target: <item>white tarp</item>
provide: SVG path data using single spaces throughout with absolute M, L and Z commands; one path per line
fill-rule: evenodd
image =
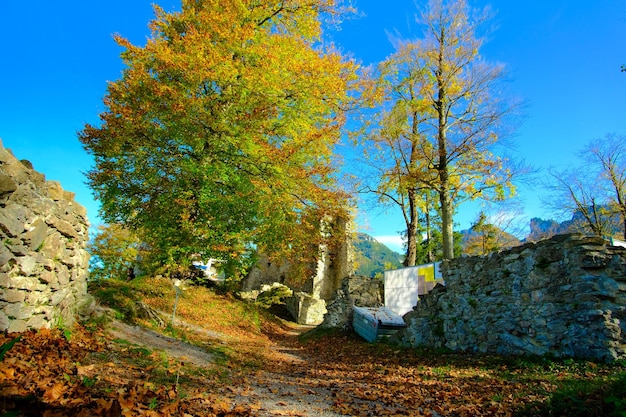
M 439 262 L 387 271 L 384 272 L 384 279 L 385 307 L 397 314 L 401 316 L 412 310 L 417 303 L 419 296 L 426 294 L 438 283 L 443 283 L 442 277 L 439 268 Z
M 418 298 L 418 267 L 408 267 L 400 269 L 387 271 L 384 272 L 384 284 L 385 306 L 398 315 L 402 316 L 412 309 L 416 305 Z

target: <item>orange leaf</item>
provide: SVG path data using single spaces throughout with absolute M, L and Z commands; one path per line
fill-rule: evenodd
M 127 398 L 127 399 L 123 398 L 123 396 L 121 392 L 118 397 L 118 401 L 120 406 L 121 406 L 122 411 L 124 412 L 132 410 L 133 406 L 134 406 L 134 402 L 132 397 Z
M 45 391 L 43 395 L 43 399 L 47 402 L 50 402 L 58 400 L 64 393 L 66 390 L 66 388 L 62 382 L 59 382 L 54 385 Z
M 95 364 L 90 364 L 92 365 L 82 366 L 77 366 L 77 374 L 81 376 L 87 375 L 95 368 Z
M 15 369 L 13 368 L 5 367 L 7 368 L 4 367 L 0 368 L 0 376 L 3 376 L 4 379 L 12 379 L 15 375 Z

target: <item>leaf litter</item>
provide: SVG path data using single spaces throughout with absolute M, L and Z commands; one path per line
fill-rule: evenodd
M 298 337 L 312 328 L 283 323 L 262 323 L 262 332 L 255 334 L 235 329 L 230 334 L 224 328 L 202 332 L 190 324 L 184 340 L 143 328 L 113 321 L 105 328 L 89 329 L 78 327 L 72 329 L 71 337 L 59 330 L 30 331 L 21 335 L 11 334 L 0 335 L 0 346 L 8 346 L 0 363 L 0 415 L 47 416 L 317 416 L 492 416 L 533 415 L 548 408 L 551 394 L 559 388 L 559 381 L 609 376 L 612 368 L 594 365 L 579 369 L 561 369 L 557 372 L 542 370 L 504 358 L 479 355 L 416 351 L 384 344 L 368 344 L 351 333 L 333 333 L 317 337 Z M 588 396 L 586 406 L 592 415 L 603 415 L 602 398 Z

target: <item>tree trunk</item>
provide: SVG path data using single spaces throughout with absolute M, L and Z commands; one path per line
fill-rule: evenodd
M 416 265 L 417 249 L 416 235 L 412 227 L 407 230 L 407 243 L 406 256 L 403 265 L 407 267 Z
M 449 171 L 448 160 L 447 144 L 448 139 L 447 136 L 448 122 L 446 113 L 447 103 L 447 88 L 444 80 L 445 66 L 445 56 L 444 47 L 447 42 L 447 34 L 445 28 L 442 26 L 440 36 L 438 66 L 436 70 L 436 74 L 438 90 L 438 95 L 435 107 L 437 111 L 438 119 L 438 129 L 437 133 L 438 155 L 439 195 L 441 208 L 443 257 L 445 259 L 450 259 L 454 258 L 453 243 L 453 202 L 450 193 Z
M 406 256 L 404 262 L 403 261 L 404 266 L 416 266 L 417 248 L 418 217 L 416 202 L 416 191 L 412 189 L 408 191 L 409 205 L 409 209 L 410 211 L 407 226 L 407 243 Z
M 621 218 L 623 229 L 623 237 L 626 241 L 626 204 L 624 204 L 622 199 L 621 199 L 619 195 L 618 196 L 618 214 Z
M 419 222 L 417 203 L 417 191 L 413 183 L 407 188 L 407 193 L 409 205 L 409 215 L 407 223 L 407 247 L 406 256 L 404 262 L 404 266 L 415 266 L 417 255 L 417 238 Z M 411 153 L 409 163 L 409 175 L 414 175 L 417 170 L 418 160 L 418 144 L 417 139 L 419 135 L 418 120 L 418 115 L 415 111 L 412 115 L 412 134 Z
M 443 256 L 444 259 L 454 259 L 453 212 L 452 202 L 447 187 L 439 191 L 441 209 L 442 227 L 442 234 Z
M 427 191 L 426 196 L 425 224 L 426 226 L 426 242 L 428 242 L 427 249 L 427 260 L 429 263 L 434 262 L 434 256 L 432 248 L 432 243 L 430 215 L 430 210 L 431 206 L 430 199 L 430 195 Z

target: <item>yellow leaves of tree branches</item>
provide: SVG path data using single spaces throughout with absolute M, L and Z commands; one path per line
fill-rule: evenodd
M 100 127 L 86 125 L 80 139 L 96 158 L 96 167 L 89 174 L 91 184 L 102 201 L 105 219 L 132 223 L 133 228 L 142 229 L 153 247 L 174 246 L 182 258 L 190 253 L 209 252 L 218 257 L 225 243 L 240 247 L 251 243 L 262 249 L 278 239 L 276 233 L 299 233 L 304 211 L 321 207 L 335 211 L 344 204 L 344 196 L 333 187 L 332 155 L 355 87 L 357 66 L 320 42 L 321 13 L 339 13 L 334 1 L 269 1 L 245 0 L 224 2 L 215 0 L 184 1 L 181 12 L 167 13 L 156 6 L 156 19 L 151 23 L 152 37 L 144 47 L 136 47 L 118 35 L 117 42 L 126 49 L 122 55 L 128 67 L 121 79 L 110 84 L 105 102 L 109 111 L 102 114 Z
M 513 193 L 512 179 L 519 173 L 509 160 L 494 151 L 507 132 L 518 103 L 501 95 L 498 87 L 503 78 L 503 66 L 484 62 L 478 53 L 483 41 L 478 32 L 489 17 L 487 8 L 481 12 L 472 10 L 465 0 L 431 0 L 423 11 L 420 20 L 425 30 L 423 39 L 413 41 L 396 40 L 397 51 L 380 65 L 380 84 L 385 92 L 379 124 L 371 139 L 377 146 L 389 149 L 390 157 L 384 167 L 377 192 L 399 202 L 407 220 L 407 229 L 416 224 L 417 212 L 407 212 L 418 204 L 417 195 L 436 192 L 440 203 L 437 212 L 441 219 L 444 258 L 453 258 L 453 214 L 457 206 L 465 200 L 477 198 L 500 200 Z M 403 177 L 395 181 L 387 181 L 393 174 Z

